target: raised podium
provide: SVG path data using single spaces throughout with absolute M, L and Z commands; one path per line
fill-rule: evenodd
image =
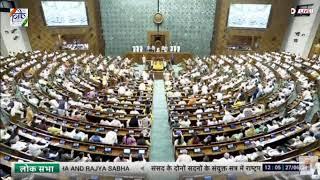
M 154 79 L 163 79 L 163 73 L 165 66 L 165 61 L 161 60 L 154 60 L 156 61 L 151 61 L 151 66 L 152 68 L 151 73 L 153 73 L 154 77 Z
M 153 61 L 151 62 L 152 68 L 154 71 L 163 71 L 164 70 L 164 66 L 165 66 L 163 61 L 159 60 L 155 61 Z
M 129 52 L 124 56 L 126 57 L 133 60 L 134 62 L 142 64 L 142 57 L 145 56 L 147 60 L 163 59 L 167 61 L 170 61 L 172 57 L 174 60 L 174 64 L 178 64 L 181 62 L 190 58 L 191 59 L 193 58 L 193 54 L 192 53 L 184 52 Z

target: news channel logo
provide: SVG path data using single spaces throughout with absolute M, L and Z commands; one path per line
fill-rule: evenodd
M 300 169 L 300 175 L 308 175 L 312 177 L 312 179 L 320 179 L 320 163 L 318 161 L 318 156 L 301 156 L 299 157 Z
M 10 11 L 9 15 L 10 17 L 10 25 L 14 27 L 28 27 L 28 9 L 26 8 L 11 8 Z
M 313 9 L 311 8 L 302 8 L 294 9 L 296 8 L 291 8 L 291 10 L 290 10 L 292 15 L 309 15 L 313 13 Z

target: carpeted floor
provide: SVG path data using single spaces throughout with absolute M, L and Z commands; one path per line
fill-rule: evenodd
M 176 76 L 178 75 L 179 71 L 181 71 L 183 69 L 181 65 L 180 64 L 178 65 L 173 65 L 173 69 Z
M 154 80 L 153 99 L 153 119 L 151 131 L 152 132 L 151 137 L 151 144 L 152 142 L 150 161 L 155 162 L 171 162 L 175 161 L 174 157 L 171 131 L 168 122 L 168 115 L 167 104 L 165 94 L 164 80 Z

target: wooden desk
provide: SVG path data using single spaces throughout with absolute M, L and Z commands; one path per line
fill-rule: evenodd
M 150 72 L 154 75 L 154 79 L 157 80 L 163 80 L 164 79 L 163 72 L 164 71 L 152 71 Z
M 179 52 L 181 53 L 175 52 L 129 52 L 124 56 L 126 57 L 135 61 L 133 62 L 142 63 L 142 59 L 141 61 L 143 55 L 145 56 L 147 60 L 150 60 L 154 58 L 155 60 L 164 58 L 166 60 L 170 60 L 171 58 L 172 53 L 174 57 L 174 64 L 177 64 L 183 62 L 183 60 L 186 60 L 190 58 L 192 59 L 193 58 L 193 54 L 192 53 L 184 52 Z
M 102 157 L 112 157 L 112 160 L 116 157 L 122 154 L 123 154 L 124 149 L 130 149 L 133 158 L 137 158 L 139 150 L 145 150 L 145 154 L 144 155 L 146 160 L 150 159 L 149 158 L 149 146 L 145 146 L 137 145 L 138 146 L 122 145 L 114 146 L 105 144 L 90 142 L 85 142 L 79 141 L 72 139 L 58 136 L 50 135 L 46 133 L 41 132 L 30 129 L 21 124 L 14 124 L 17 125 L 18 130 L 21 130 L 24 134 L 19 136 L 27 142 L 30 142 L 32 136 L 38 137 L 44 139 L 50 138 L 48 139 L 49 143 L 50 141 L 49 147 L 51 148 L 58 149 L 62 148 L 62 149 L 70 151 L 70 150 L 74 150 L 78 152 L 83 152 L 101 156 Z M 105 152 L 105 148 L 111 148 L 113 152 Z M 95 149 L 96 150 L 90 150 L 89 147 L 94 145 Z M 74 144 L 78 144 L 78 147 L 74 147 Z M 61 140 L 65 141 L 63 142 L 65 143 L 61 144 Z M 14 125 L 11 121 L 10 124 Z
M 206 155 L 214 159 L 220 158 L 226 152 L 230 153 L 232 155 L 238 154 L 239 151 L 244 151 L 250 153 L 254 151 L 255 146 L 253 143 L 249 143 L 251 144 L 246 146 L 245 141 L 255 142 L 253 141 L 260 141 L 263 136 L 263 140 L 265 143 L 265 147 L 273 145 L 274 147 L 277 143 L 281 144 L 281 143 L 299 135 L 300 135 L 308 129 L 308 125 L 300 123 L 302 124 L 298 124 L 299 128 L 296 128 L 292 129 L 291 127 L 287 127 L 287 128 L 272 134 L 266 134 L 262 136 L 258 137 L 253 138 L 249 140 L 241 141 L 235 141 L 231 143 L 229 142 L 224 142 L 220 144 L 219 143 L 211 145 L 195 145 L 190 147 L 186 146 L 181 146 L 175 147 L 175 157 L 177 158 L 180 153 L 180 150 L 184 149 L 188 149 L 188 153 L 192 158 L 194 160 L 202 161 L 200 160 Z M 201 153 L 196 153 L 193 151 L 196 147 L 201 149 Z M 219 151 L 213 151 L 212 148 L 215 147 L 219 147 Z M 227 146 L 231 144 L 233 144 L 233 148 L 231 149 Z

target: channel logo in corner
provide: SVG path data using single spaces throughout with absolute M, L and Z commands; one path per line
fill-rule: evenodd
M 16 27 L 28 27 L 28 9 L 26 8 L 14 8 L 10 9 L 10 14 L 9 12 L 10 20 L 10 25 Z
M 299 15 L 305 15 L 303 14 L 308 15 L 309 15 L 313 13 L 314 12 L 312 8 L 298 8 L 300 9 L 291 8 L 291 14 L 294 15 L 294 14 Z

